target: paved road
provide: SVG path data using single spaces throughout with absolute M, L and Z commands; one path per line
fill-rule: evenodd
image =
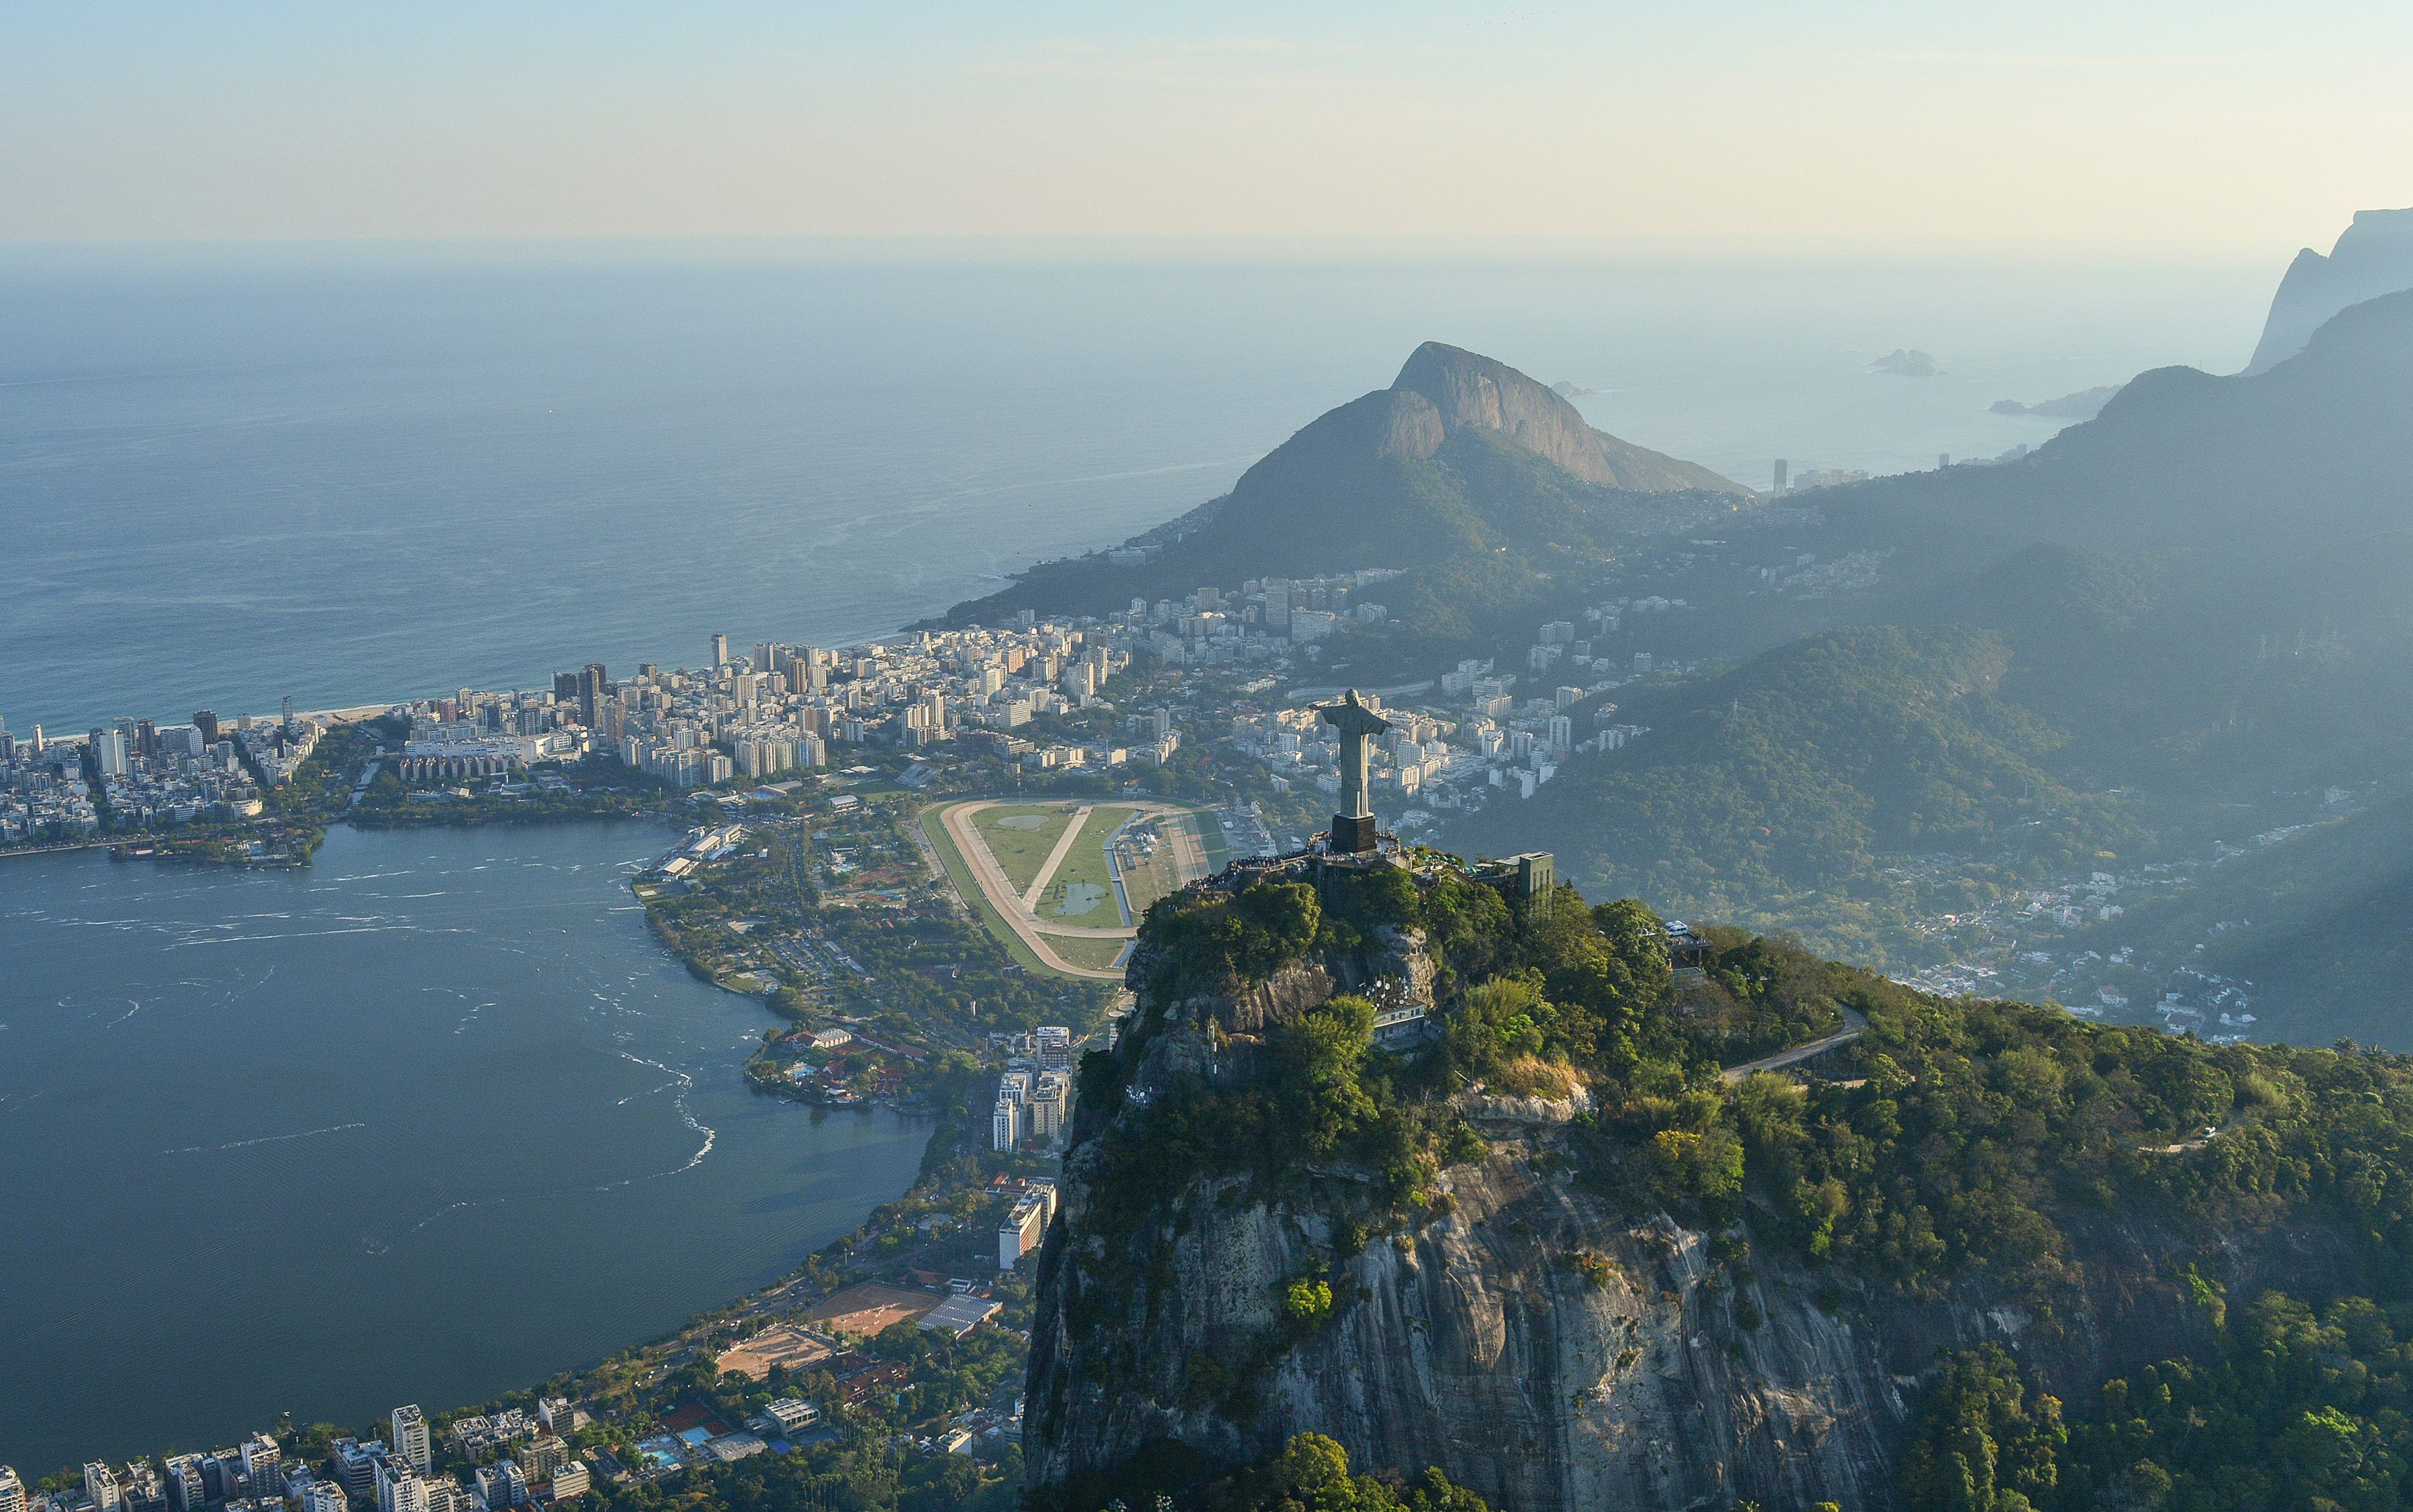
M 1759 1072 L 1775 1070 L 1802 1061 L 1856 1040 L 1867 1028 L 1866 1018 L 1850 1008 L 1840 1008 L 1847 1027 L 1826 1037 L 1749 1063 L 1726 1069 L 1723 1075 L 1727 1084 L 1738 1083 Z

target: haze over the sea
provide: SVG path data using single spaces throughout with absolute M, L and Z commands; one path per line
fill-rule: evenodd
M 12 730 L 80 731 L 104 719 L 333 706 L 471 686 L 537 687 L 554 667 L 697 660 L 710 631 L 821 643 L 878 634 L 982 591 L 1031 560 L 1113 542 L 1222 491 L 1256 458 L 1323 410 L 1387 382 L 1417 342 L 1438 338 L 1599 393 L 1577 401 L 1599 427 L 1764 487 L 1769 464 L 1892 471 L 2042 440 L 2061 422 L 1987 413 L 1994 399 L 2042 400 L 2178 362 L 2230 372 L 2245 361 L 2278 270 L 2256 257 L 1821 253 L 1653 256 L 1555 244 L 881 243 L 392 245 L 269 247 L 19 248 L 0 255 L 0 715 Z M 1940 378 L 1874 374 L 1870 360 L 1902 346 L 1934 354 Z

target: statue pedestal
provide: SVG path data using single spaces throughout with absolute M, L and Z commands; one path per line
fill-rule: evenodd
M 1377 850 L 1376 819 L 1370 815 L 1354 817 L 1336 814 L 1332 819 L 1329 834 L 1329 848 L 1334 853 L 1352 854 L 1369 852 Z

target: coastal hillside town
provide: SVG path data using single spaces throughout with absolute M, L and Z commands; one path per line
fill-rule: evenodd
M 481 823 L 609 793 L 679 824 L 661 856 L 630 879 L 650 927 L 700 981 L 760 998 L 781 1021 L 745 1065 L 754 1087 L 828 1110 L 885 1108 L 940 1122 L 923 1180 L 785 1281 L 581 1380 L 444 1419 L 400 1408 L 379 1431 L 274 1427 L 228 1449 L 0 1481 L 1 1512 L 482 1512 L 611 1495 L 759 1457 L 856 1455 L 882 1444 L 916 1476 L 958 1458 L 980 1485 L 1016 1480 L 1029 1262 L 1057 1214 L 1061 1147 L 1085 1048 L 1113 1045 L 1122 993 L 1026 959 L 945 866 L 921 816 L 974 796 L 1030 823 L 1037 892 L 1095 809 L 1179 809 L 1194 823 L 1200 867 L 1295 852 L 1325 823 L 1343 781 L 1341 747 L 1322 709 L 1345 695 L 1349 639 L 1387 623 L 1373 573 L 1211 588 L 1104 615 L 925 630 L 841 648 L 761 643 L 738 654 L 718 635 L 696 669 L 643 664 L 621 681 L 594 663 L 533 691 L 468 689 L 378 708 L 155 724 L 128 719 L 71 740 L 0 738 L 9 802 L 53 816 L 9 838 L 166 836 L 186 827 L 273 835 L 306 792 L 318 822 Z M 1384 728 L 1367 742 L 1369 790 L 1403 840 L 1486 804 L 1530 797 L 1571 761 L 1609 756 L 1651 733 L 1619 716 L 1619 689 L 1688 676 L 1691 665 L 1634 647 L 1633 630 L 1689 608 L 1680 598 L 1611 595 L 1532 628 L 1523 655 L 1461 659 L 1428 678 L 1355 690 Z M 1122 887 L 1179 833 L 1162 823 L 1112 828 L 1091 869 L 1116 885 L 1080 904 L 1134 924 L 1147 899 L 1197 879 L 1195 866 L 1149 893 Z M 2150 869 L 2031 892 L 2015 909 L 2023 924 L 2072 929 L 2119 917 L 2115 895 L 2170 883 Z M 2253 1020 L 2212 981 L 2200 1007 L 2239 1036 Z M 2018 964 L 2058 985 L 2093 967 L 2033 953 Z M 1119 979 L 1118 956 L 1101 952 L 1091 977 Z M 2160 1007 L 2175 1025 L 2193 1002 Z
M 1394 622 L 1366 590 L 1399 574 L 1374 570 L 1296 580 L 1269 578 L 1058 622 L 1025 612 L 1010 626 L 925 630 L 836 648 L 757 642 L 747 655 L 714 634 L 708 659 L 693 670 L 644 663 L 618 680 L 600 662 L 554 674 L 547 688 L 469 689 L 385 707 L 299 715 L 219 717 L 204 708 L 181 724 L 126 716 L 80 734 L 12 736 L 0 722 L 0 844 L 58 844 L 262 820 L 266 795 L 289 784 L 331 728 L 375 719 L 389 727 L 353 778 L 352 806 L 393 796 L 433 807 L 472 796 L 464 783 L 526 792 L 547 768 L 600 759 L 680 790 L 709 789 L 830 767 L 841 749 L 928 751 L 940 745 L 1039 774 L 1166 766 L 1189 739 L 1227 737 L 1271 771 L 1278 793 L 1299 784 L 1335 791 L 1334 749 L 1303 704 L 1341 690 L 1308 683 L 1281 699 L 1256 698 L 1298 669 L 1310 674 L 1354 632 Z M 1615 600 L 1540 628 L 1520 667 L 1468 660 L 1429 679 L 1371 691 L 1375 700 L 1416 698 L 1375 754 L 1374 787 L 1414 808 L 1466 808 L 1508 793 L 1529 797 L 1570 754 L 1618 748 L 1640 734 L 1600 695 L 1655 668 L 1649 652 L 1634 654 L 1630 673 L 1593 657 L 1591 635 L 1614 632 L 1622 615 L 1665 610 L 1669 601 Z M 1166 704 L 1117 708 L 1106 690 L 1134 666 L 1152 686 L 1167 673 L 1261 673 L 1225 710 Z M 1121 718 L 1066 731 L 1048 719 L 1104 706 Z
M 1142 793 L 1196 806 L 1207 860 L 1295 849 L 1318 827 L 1340 784 L 1339 734 L 1318 711 L 1354 688 L 1345 674 L 1400 630 L 1380 595 L 1400 573 L 1371 570 L 1201 587 L 1179 598 L 1134 599 L 1112 614 L 919 630 L 856 645 L 823 646 L 711 636 L 693 668 L 643 663 L 619 679 L 593 662 L 530 689 L 476 689 L 357 710 L 219 717 L 206 708 L 175 724 L 126 716 L 75 736 L 0 732 L 0 849 L 105 843 L 120 853 L 274 866 L 305 862 L 327 824 L 464 823 L 654 811 L 686 820 L 784 819 L 817 882 L 850 906 L 903 906 L 895 887 L 873 886 L 841 835 L 877 795 Z M 1619 692 L 1686 680 L 1699 666 L 1650 649 L 1652 627 L 1697 618 L 1700 607 L 1651 585 L 1713 557 L 1722 541 L 1691 541 L 1654 562 L 1607 575 L 1582 606 L 1530 627 L 1525 645 L 1355 692 L 1388 726 L 1369 747 L 1368 794 L 1403 838 L 1448 846 L 1453 826 L 1491 804 L 1534 796 L 1572 761 L 1619 753 L 1651 733 L 1620 711 Z M 2105 918 L 2084 876 L 2020 896 L 1909 922 L 1907 981 L 1947 991 L 1998 985 L 2063 997 L 2114 1020 L 2154 1018 L 2227 1038 L 2251 1036 L 2246 986 L 2153 979 L 2111 950 L 2061 956 L 2051 937 Z M 1883 556 L 1794 556 L 1748 572 L 1759 587 L 1804 596 L 1867 589 Z M 740 948 L 776 980 L 783 950 L 823 980 L 842 980 L 844 942 L 819 929 Z M 1058 939 L 1043 966 L 1069 963 L 1103 974 L 1113 952 Z M 1149 861 L 1158 838 L 1143 827 L 1123 837 L 1121 870 Z M 1963 859 L 1904 857 L 1896 869 L 1907 878 L 1964 868 Z M 2125 887 L 2185 886 L 2180 874 L 2120 879 Z M 654 879 L 678 892 L 691 853 Z

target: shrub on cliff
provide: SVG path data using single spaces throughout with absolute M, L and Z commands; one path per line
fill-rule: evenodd
M 2182 1225 L 2251 1221 L 2290 1205 L 2326 1212 L 2380 1274 L 2413 1275 L 2413 1057 L 2284 1046 L 2209 1045 L 2189 1037 L 2093 1027 L 2059 1010 L 2011 1003 L 1947 1003 L 1900 991 L 1859 995 L 1872 1028 L 1859 1047 L 1864 1084 L 1814 1080 L 1798 1092 L 1755 1081 L 1743 1087 L 1734 1108 L 1754 1175 L 1785 1215 L 1793 1237 L 1810 1255 L 1921 1290 L 1978 1270 L 2049 1285 L 2057 1274 L 2069 1208 L 2150 1204 Z
M 2038 1393 L 2023 1393 L 2014 1363 L 1997 1347 L 1944 1358 L 1940 1384 L 1927 1393 L 1902 1454 L 1899 1483 L 1910 1508 L 1991 1508 L 1993 1512 L 2117 1512 L 2155 1506 L 2178 1512 L 2324 1512 L 2329 1508 L 2391 1509 L 2406 1506 L 2413 1432 L 2405 1409 L 2413 1397 L 2413 1307 L 2346 1296 L 2318 1311 L 2284 1294 L 2270 1292 L 2226 1314 L 2217 1358 L 2166 1360 L 2103 1385 L 2093 1406 L 2063 1427 L 2059 1404 Z
M 1316 941 L 1324 911 L 1314 887 L 1300 883 L 1259 882 L 1228 898 L 1182 892 L 1160 899 L 1147 910 L 1143 935 L 1161 961 L 1160 969 L 1178 986 L 1202 989 L 1266 979 L 1283 965 L 1305 955 Z
M 1912 1437 L 1901 1459 L 1897 1481 L 1905 1505 L 1928 1512 L 2027 1512 L 2039 1502 L 2050 1507 L 2057 1481 L 2056 1446 L 2066 1438 L 2059 1420 L 2059 1402 L 2039 1391 L 2030 1400 L 2012 1359 L 1997 1345 L 1947 1358 L 1940 1378 L 1922 1397 Z
M 1312 1331 L 1330 1316 L 1333 1306 L 1333 1297 L 1330 1285 L 1322 1280 L 1308 1278 L 1290 1282 L 1285 1289 L 1284 1311 L 1286 1319 L 1301 1332 Z
M 1351 1476 L 1346 1448 L 1326 1435 L 1310 1432 L 1292 1436 L 1282 1449 L 1270 1453 L 1254 1465 L 1209 1486 L 1199 1502 L 1204 1512 L 1489 1512 L 1481 1497 L 1453 1483 L 1437 1468 L 1428 1468 L 1415 1482 L 1376 1473 Z

